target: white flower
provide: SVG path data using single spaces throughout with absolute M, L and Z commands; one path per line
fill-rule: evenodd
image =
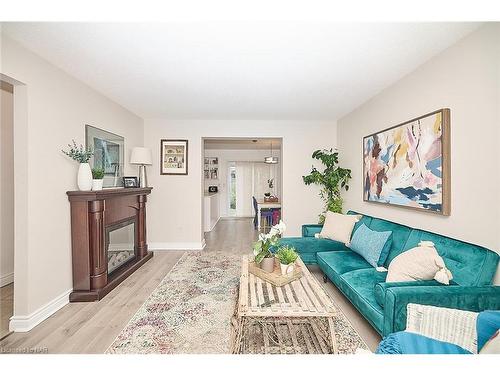
M 264 242 L 267 239 L 265 234 L 261 233 L 259 235 L 259 240 Z
M 279 234 L 283 234 L 285 232 L 286 228 L 286 225 L 281 219 L 280 222 L 272 228 L 276 228 L 278 230 Z
M 270 229 L 269 235 L 272 236 L 270 237 L 280 234 L 280 232 L 278 228 L 274 226 Z

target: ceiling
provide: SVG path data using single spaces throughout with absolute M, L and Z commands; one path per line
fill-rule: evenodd
M 270 150 L 272 145 L 273 150 L 277 150 L 281 149 L 281 138 L 205 138 L 204 143 L 204 149 L 229 150 Z
M 214 119 L 321 120 L 336 119 L 349 112 L 476 28 L 478 23 L 339 23 L 255 22 L 238 22 L 158 23 L 3 23 L 3 32 L 52 63 L 66 71 L 143 118 L 198 119 Z

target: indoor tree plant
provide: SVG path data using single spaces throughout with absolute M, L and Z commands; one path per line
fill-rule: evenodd
M 277 245 L 279 241 L 279 239 L 286 229 L 286 225 L 280 220 L 279 224 L 274 225 L 267 234 L 259 233 L 259 240 L 255 242 L 253 246 L 253 250 L 255 258 L 254 260 L 257 265 L 262 269 L 267 272 L 274 272 L 274 256 L 272 252 L 271 253 L 271 248 Z
M 325 202 L 325 210 L 320 216 L 319 222 L 323 224 L 326 211 L 330 211 L 338 213 L 342 212 L 341 188 L 349 189 L 348 183 L 351 177 L 351 170 L 339 167 L 338 153 L 337 149 L 325 150 L 317 150 L 313 152 L 312 157 L 315 159 L 320 160 L 325 167 L 324 171 L 319 171 L 316 167 L 312 166 L 311 174 L 302 177 L 305 185 L 316 184 L 321 186 L 320 195 Z
M 102 190 L 103 186 L 104 170 L 105 169 L 101 168 L 97 167 L 92 169 L 92 175 L 93 179 L 92 184 L 92 190 Z
M 68 151 L 62 150 L 63 153 L 68 156 L 72 159 L 80 163 L 78 173 L 77 182 L 79 190 L 86 191 L 91 190 L 92 186 L 92 175 L 90 166 L 88 162 L 92 156 L 93 152 L 91 148 L 84 148 L 83 145 L 78 146 L 73 139 L 72 144 L 68 144 L 69 149 Z
M 298 257 L 298 255 L 294 248 L 289 246 L 281 246 L 276 253 L 276 257 L 279 261 L 282 275 L 286 275 L 293 272 L 295 267 L 295 262 Z

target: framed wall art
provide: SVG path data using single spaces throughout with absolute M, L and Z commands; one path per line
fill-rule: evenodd
M 188 175 L 188 140 L 174 140 L 162 139 L 160 146 L 160 175 Z
M 363 138 L 363 201 L 393 205 L 446 215 L 450 214 L 450 109 L 441 109 L 408 121 Z
M 124 172 L 124 137 L 95 127 L 90 125 L 85 125 L 86 141 L 86 147 L 90 147 L 94 152 L 94 154 L 90 160 L 91 167 L 96 168 L 104 169 L 103 187 L 117 187 L 122 186 L 122 179 Z

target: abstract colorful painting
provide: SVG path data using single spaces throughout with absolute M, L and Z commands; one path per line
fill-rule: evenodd
M 449 109 L 442 109 L 398 125 L 364 138 L 363 142 L 364 182 L 364 188 L 363 192 L 365 201 L 384 203 L 433 212 L 445 215 L 450 215 L 450 196 L 449 192 L 450 182 L 450 132 L 449 125 L 450 113 Z

